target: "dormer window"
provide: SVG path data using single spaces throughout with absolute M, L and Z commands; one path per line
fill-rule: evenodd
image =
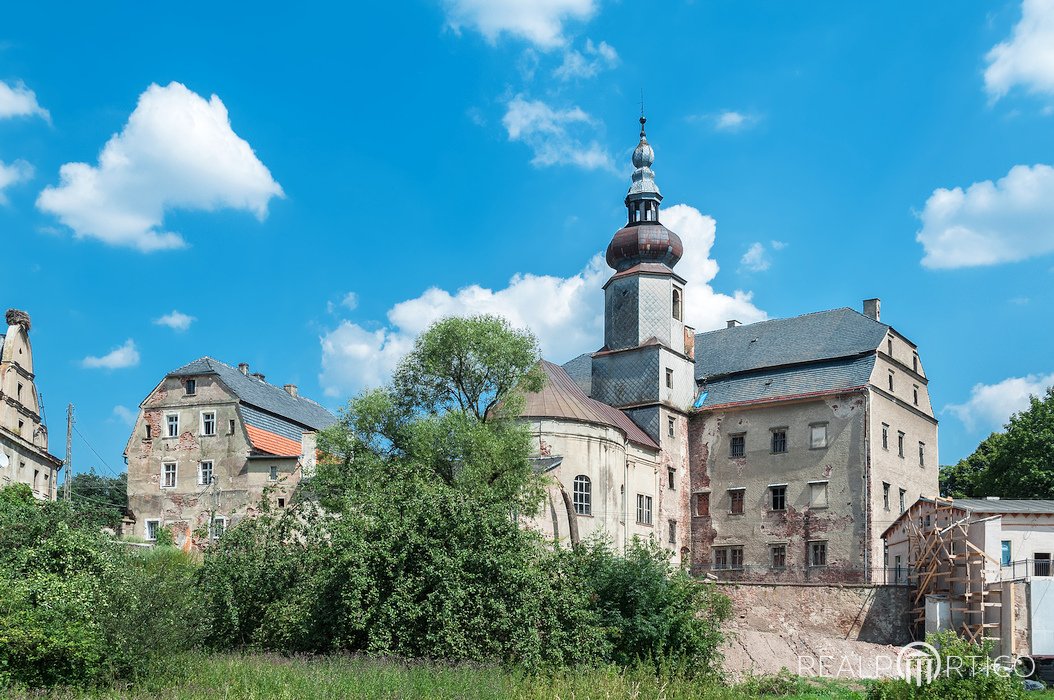
M 673 287 L 672 306 L 672 315 L 674 319 L 679 321 L 682 320 L 682 290 L 677 287 Z
M 192 396 L 196 394 L 196 379 L 187 379 L 185 383 L 185 394 L 188 396 Z

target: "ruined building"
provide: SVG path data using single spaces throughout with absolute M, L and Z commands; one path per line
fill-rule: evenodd
M 552 477 L 545 511 L 532 522 L 539 530 L 573 541 L 601 531 L 619 546 L 638 534 L 653 536 L 670 549 L 672 560 L 724 578 L 826 581 L 884 581 L 882 531 L 916 498 L 938 494 L 937 428 L 917 347 L 881 319 L 878 299 L 864 301 L 863 313 L 844 308 L 746 325 L 730 320 L 727 328 L 698 334 L 683 322 L 691 301 L 690 284 L 673 270 L 684 251 L 679 237 L 660 223 L 661 195 L 651 168 L 655 158 L 641 119 L 640 141 L 634 151 L 632 183 L 625 199 L 629 221 L 612 237 L 605 259 L 614 272 L 605 285 L 605 334 L 603 347 L 562 365 L 543 364 L 549 380 L 542 392 L 528 397 L 523 416 L 537 436 L 537 468 Z
M 63 462 L 48 452 L 48 433 L 43 419 L 39 396 L 36 387 L 32 349 L 29 337 L 31 323 L 29 315 L 22 311 L 11 309 L 6 314 L 7 331 L 0 336 L 0 487 L 18 483 L 28 484 L 37 498 L 51 500 L 56 498 L 58 474 Z
M 167 374 L 140 405 L 140 412 L 127 446 L 129 509 L 135 517 L 134 534 L 152 541 L 161 527 L 171 528 L 177 543 L 201 543 L 215 537 L 242 518 L 257 512 L 265 498 L 273 508 L 285 508 L 297 484 L 315 465 L 317 431 L 334 423 L 336 418 L 317 403 L 300 396 L 295 385 L 280 387 L 267 383 L 263 374 L 250 373 L 247 363 L 235 368 L 206 356 Z

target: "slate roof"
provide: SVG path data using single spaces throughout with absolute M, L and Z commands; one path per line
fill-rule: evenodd
M 304 397 L 294 398 L 282 388 L 268 383 L 250 375 L 245 375 L 239 370 L 212 358 L 203 357 L 173 371 L 168 376 L 185 376 L 215 374 L 244 403 L 268 413 L 287 419 L 301 426 L 317 430 L 327 427 L 336 422 L 336 417 L 319 404 Z M 298 443 L 300 438 L 297 434 Z
M 1054 514 L 1054 500 L 1024 499 L 995 500 L 981 499 L 958 498 L 953 500 L 952 505 L 972 512 L 996 514 L 1037 513 L 1048 514 Z
M 562 367 L 547 361 L 542 361 L 541 365 L 547 376 L 547 381 L 541 392 L 528 394 L 521 415 L 525 417 L 539 417 L 559 418 L 609 426 L 621 431 L 629 441 L 655 450 L 659 449 L 654 441 L 622 411 L 589 397 Z
M 860 357 L 839 359 L 781 368 L 772 368 L 726 376 L 706 382 L 701 388 L 702 392 L 695 403 L 695 408 L 711 408 L 720 406 L 750 403 L 779 398 L 783 399 L 823 394 L 860 387 L 867 385 L 876 361 L 876 356 L 872 354 Z
M 591 395 L 592 361 L 592 353 L 583 353 L 583 354 L 563 364 L 562 367 L 568 375 L 587 395 Z
M 876 351 L 890 327 L 849 308 L 845 307 L 784 319 L 777 319 L 697 334 L 695 348 L 696 369 L 695 374 L 698 380 L 758 369 L 856 356 Z

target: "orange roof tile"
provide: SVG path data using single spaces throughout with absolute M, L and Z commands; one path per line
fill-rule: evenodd
M 253 448 L 276 456 L 289 457 L 299 457 L 301 453 L 301 446 L 297 442 L 251 425 L 246 424 L 245 428 Z

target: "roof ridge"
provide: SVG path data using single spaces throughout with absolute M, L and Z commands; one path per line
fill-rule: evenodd
M 746 328 L 784 321 L 790 321 L 825 314 L 829 314 L 838 311 L 849 311 L 880 324 L 889 327 L 889 324 L 874 320 L 851 307 L 845 306 L 829 309 L 810 312 L 793 316 L 766 319 L 747 324 L 743 324 L 730 328 L 718 328 L 707 331 L 702 331 L 695 334 L 698 336 L 711 334 L 734 329 L 735 328 Z

